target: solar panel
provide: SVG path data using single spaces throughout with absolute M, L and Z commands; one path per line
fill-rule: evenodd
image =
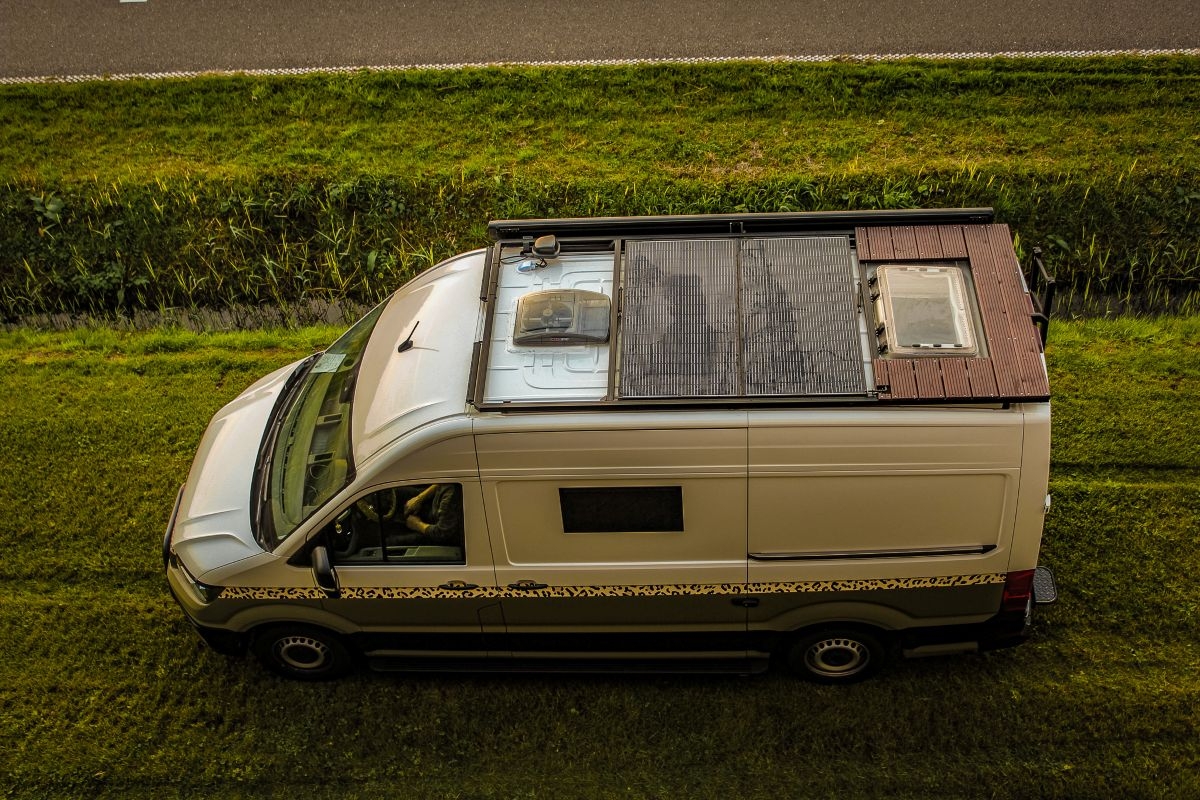
M 620 397 L 629 398 L 694 397 L 736 396 L 740 394 L 737 303 L 737 241 L 728 240 L 674 240 L 629 242 L 626 249 L 623 282 L 624 313 L 621 324 Z
M 709 398 L 751 396 L 797 396 L 865 393 L 865 380 L 858 328 L 853 264 L 847 236 L 822 237 L 628 241 L 625 249 L 619 391 L 620 398 Z
M 741 241 L 741 308 L 746 396 L 793 396 L 854 394 L 865 393 L 865 378 L 857 316 L 856 285 L 847 237 L 812 237 L 806 238 L 750 239 Z

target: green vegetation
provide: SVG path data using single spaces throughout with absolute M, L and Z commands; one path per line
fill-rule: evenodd
M 0 423 L 0 454 L 7 469 L 0 487 L 0 581 L 0 742 L 0 793 L 16 797 L 661 797 L 1188 797 L 1200 795 L 1200 641 L 1200 585 L 1200 437 L 1200 318 L 1064 322 L 1053 327 L 1048 358 L 1056 391 L 1053 496 L 1042 560 L 1057 571 L 1062 600 L 1042 614 L 1035 639 L 1018 649 L 981 656 L 898 663 L 871 683 L 840 689 L 809 686 L 777 673 L 749 679 L 704 677 L 359 675 L 338 684 L 311 686 L 277 680 L 249 660 L 228 660 L 205 649 L 171 601 L 160 573 L 159 543 L 174 494 L 209 415 L 258 376 L 334 339 L 334 329 L 202 335 L 162 330 L 139 334 L 90 329 L 58 333 L 0 333 L 0 385 L 11 400 Z
M 372 302 L 433 261 L 486 242 L 485 222 L 492 218 L 990 205 L 1019 235 L 1023 251 L 1038 243 L 1081 309 L 1196 310 L 1200 305 L 1200 137 L 1194 120 L 1200 104 L 1200 58 L 1167 57 L 930 62 L 486 69 L 271 78 L 234 77 L 0 87 L 0 321 L 47 313 L 99 314 L 236 305 L 271 305 L 293 311 L 306 300 Z

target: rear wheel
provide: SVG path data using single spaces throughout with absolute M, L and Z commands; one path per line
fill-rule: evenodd
M 804 633 L 798 636 L 785 651 L 785 661 L 789 670 L 809 681 L 826 684 L 848 684 L 863 680 L 876 673 L 885 662 L 886 652 L 878 636 L 863 630 L 851 628 L 832 628 Z
M 268 628 L 256 634 L 253 645 L 253 652 L 267 668 L 280 675 L 293 679 L 313 681 L 329 680 L 343 676 L 352 670 L 353 661 L 347 648 L 335 634 L 320 628 L 296 625 L 287 625 Z

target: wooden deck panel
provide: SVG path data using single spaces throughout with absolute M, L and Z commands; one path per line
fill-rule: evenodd
M 1016 397 L 1048 395 L 1049 389 L 1042 362 L 1040 337 L 1036 329 L 1029 321 L 1033 306 L 1019 273 L 1019 266 L 1011 247 L 1007 225 L 982 226 L 979 247 L 981 257 L 994 273 L 997 302 L 1003 307 L 1004 337 L 1001 347 L 1005 360 L 997 371 L 997 381 L 1002 393 Z
M 876 390 L 880 390 L 880 387 L 889 386 L 890 382 L 888 366 L 888 361 L 877 359 L 872 359 L 872 367 Z
M 1011 329 L 1012 343 L 1016 353 L 1016 374 L 1019 386 L 1019 396 L 1048 396 L 1049 389 L 1042 358 L 1042 347 L 1040 335 L 1035 327 L 1027 323 L 1034 311 L 1033 301 L 1027 291 L 1020 273 L 1020 267 L 1011 246 L 1011 238 L 1007 226 L 993 225 L 988 227 L 990 249 L 997 265 Z
M 915 229 L 911 226 L 899 226 L 891 228 L 894 257 L 898 260 L 916 260 L 920 258 Z
M 1011 322 L 997 265 L 991 251 L 989 238 L 981 226 L 974 226 L 965 231 L 965 235 L 972 272 L 976 287 L 989 353 L 996 367 L 995 372 L 996 383 L 1001 396 L 1017 395 L 1020 382 L 1015 370 L 1016 355 Z
M 946 396 L 943 385 L 941 364 L 942 358 L 926 358 L 924 359 L 915 359 L 914 368 L 918 395 L 922 398 L 939 399 Z
M 996 382 L 994 365 L 989 357 L 981 359 L 964 359 L 963 363 L 967 370 L 971 385 L 971 396 L 976 398 L 989 399 L 999 397 L 999 392 Z
M 963 226 L 938 226 L 937 228 L 941 242 L 944 259 L 960 259 L 968 257 L 963 232 Z
M 950 398 L 973 398 L 972 388 L 965 360 L 954 358 L 939 359 L 939 364 L 944 385 L 945 397 Z
M 892 396 L 901 399 L 920 399 L 917 385 L 914 366 L 911 362 L 893 364 L 888 370 L 891 378 Z
M 944 259 L 944 255 L 939 228 L 932 226 L 921 226 L 915 228 L 916 241 L 918 254 L 918 259 Z
M 892 242 L 891 227 L 873 227 L 871 228 L 857 228 L 855 237 L 859 260 L 890 260 L 894 258 L 894 253 Z
M 935 357 L 874 359 L 876 383 L 889 389 L 879 394 L 881 400 L 901 401 L 931 399 L 999 399 L 1043 398 L 1049 396 L 1039 333 L 1029 320 L 1034 307 L 1020 274 L 1020 268 L 1012 248 L 1011 233 L 1005 224 L 924 227 L 903 226 L 860 228 L 855 231 L 859 262 L 954 260 L 968 259 L 980 309 L 988 356 L 977 358 L 943 358 Z

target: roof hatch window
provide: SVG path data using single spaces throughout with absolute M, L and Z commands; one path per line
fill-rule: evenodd
M 578 290 L 550 290 L 530 293 L 521 297 L 517 304 L 513 343 L 518 346 L 595 344 L 608 342 L 611 307 L 609 298 L 602 293 Z
M 902 356 L 947 355 L 975 356 L 979 353 L 975 322 L 967 293 L 969 285 L 961 267 L 944 265 L 907 265 L 894 264 L 877 267 L 873 282 L 879 353 Z

